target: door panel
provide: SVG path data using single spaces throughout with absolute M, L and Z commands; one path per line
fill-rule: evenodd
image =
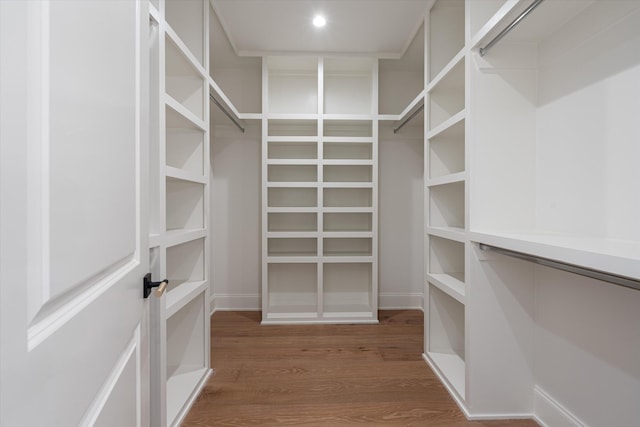
M 149 424 L 149 378 L 148 301 L 142 298 L 142 278 L 148 269 L 146 192 L 148 187 L 146 103 L 147 91 L 140 76 L 147 75 L 146 43 L 147 15 L 146 2 L 129 0 L 1 1 L 0 10 L 2 120 L 0 200 L 1 269 L 0 324 L 0 426 L 70 426 L 74 425 L 145 426 Z

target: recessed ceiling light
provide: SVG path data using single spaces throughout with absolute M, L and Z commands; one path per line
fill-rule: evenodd
M 313 25 L 316 27 L 324 27 L 326 24 L 326 20 L 323 16 L 319 15 L 316 15 L 313 19 Z

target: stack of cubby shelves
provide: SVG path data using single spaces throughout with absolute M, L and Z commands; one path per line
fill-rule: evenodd
M 465 4 L 463 0 L 439 0 L 433 5 L 426 18 L 427 35 L 425 121 L 425 172 L 426 194 L 425 208 L 427 212 L 425 252 L 427 258 L 425 296 L 425 355 L 432 368 L 446 379 L 450 390 L 461 398 L 465 398 L 465 283 L 467 235 L 467 157 L 465 140 L 466 114 L 465 67 Z
M 375 60 L 365 59 L 298 57 L 268 57 L 263 61 L 263 162 L 262 166 L 263 202 L 263 323 L 346 322 L 377 322 L 377 64 Z
M 583 425 L 565 405 L 597 424 L 602 409 L 591 410 L 593 400 L 633 420 L 637 406 L 621 404 L 620 394 L 598 393 L 578 401 L 577 381 L 554 382 L 560 374 L 574 379 L 607 371 L 614 358 L 604 358 L 595 370 L 590 363 L 595 353 L 574 350 L 582 345 L 596 350 L 597 334 L 603 347 L 612 348 L 608 338 L 620 334 L 617 347 L 627 348 L 630 334 L 625 316 L 607 311 L 608 328 L 583 338 L 574 330 L 563 337 L 573 345 L 569 350 L 555 341 L 568 318 L 580 325 L 591 319 L 593 306 L 612 307 L 631 297 L 623 287 L 609 286 L 607 276 L 637 283 L 640 276 L 640 235 L 637 223 L 640 207 L 637 190 L 638 170 L 630 160 L 637 151 L 637 126 L 628 111 L 637 109 L 637 97 L 638 59 L 629 60 L 629 50 L 640 41 L 640 3 L 619 1 L 436 0 L 426 15 L 425 163 L 426 209 L 425 358 L 467 415 L 473 418 L 537 417 L 550 425 Z M 626 383 L 607 375 L 608 390 L 623 390 Z M 599 281 L 580 276 L 580 268 L 600 272 Z M 542 265 L 503 255 L 543 257 Z M 506 28 L 512 29 L 496 43 L 491 41 Z M 562 264 L 576 268 L 573 275 L 562 271 Z M 598 286 L 599 298 L 585 296 Z M 499 253 L 487 251 L 487 245 L 497 248 Z
M 209 303 L 207 225 L 209 172 L 207 167 L 209 155 L 209 134 L 208 74 L 203 64 L 207 64 L 206 37 L 208 2 L 201 0 L 176 1 L 169 0 L 152 2 L 150 6 L 151 158 L 150 165 L 151 201 L 150 266 L 155 280 L 167 278 L 169 282 L 163 297 L 153 298 L 152 311 L 153 324 L 152 355 L 152 424 L 157 426 L 178 425 L 211 371 L 209 365 Z

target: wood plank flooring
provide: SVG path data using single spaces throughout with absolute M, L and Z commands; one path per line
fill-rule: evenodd
M 183 423 L 183 427 L 222 426 L 362 426 L 531 427 L 538 425 L 529 420 L 468 422 L 440 382 L 421 357 L 423 338 L 423 314 L 418 310 L 380 311 L 379 325 L 348 325 L 260 326 L 260 312 L 216 312 L 211 321 L 211 348 L 212 366 L 215 371 Z

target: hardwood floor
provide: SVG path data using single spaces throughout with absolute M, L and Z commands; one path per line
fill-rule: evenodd
M 260 326 L 260 312 L 216 312 L 211 320 L 211 345 L 212 365 L 215 371 L 183 423 L 183 427 L 222 426 L 417 426 L 534 427 L 536 423 L 529 420 L 520 420 L 471 422 L 467 421 L 438 379 L 422 359 L 423 317 L 419 310 L 380 311 L 379 325 L 342 325 Z

